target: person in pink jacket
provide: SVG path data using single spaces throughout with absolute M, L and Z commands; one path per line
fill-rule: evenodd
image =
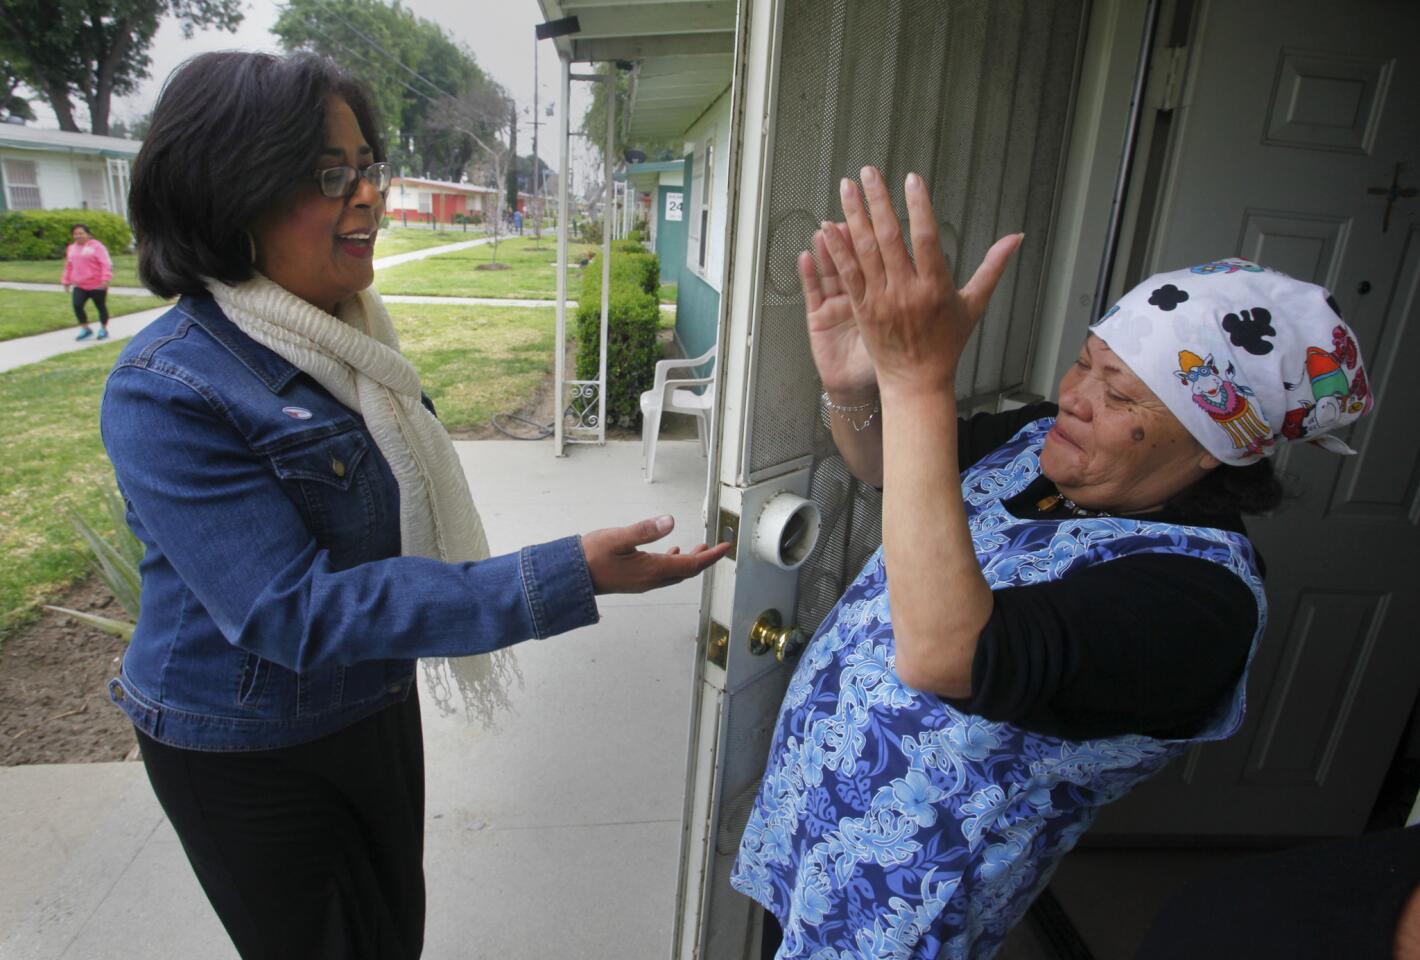
M 71 231 L 73 242 L 67 247 L 65 265 L 62 282 L 67 292 L 72 289 L 72 302 L 74 311 L 81 330 L 76 339 L 83 340 L 94 335 L 88 323 L 85 304 L 92 299 L 97 307 L 100 329 L 96 339 L 107 339 L 109 317 L 106 304 L 107 289 L 112 278 L 112 266 L 109 254 L 104 244 L 94 238 L 86 224 L 75 224 Z

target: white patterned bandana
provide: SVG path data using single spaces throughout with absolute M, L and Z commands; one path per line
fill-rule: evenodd
M 1153 276 L 1134 288 L 1090 327 L 1141 378 L 1207 451 L 1225 464 L 1242 466 L 1271 454 L 1279 441 L 1304 440 L 1338 453 L 1355 453 L 1331 432 L 1345 427 L 1374 405 L 1355 337 L 1327 290 L 1237 257 Z

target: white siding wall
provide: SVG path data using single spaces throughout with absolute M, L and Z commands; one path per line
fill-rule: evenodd
M 730 122 L 730 99 L 727 92 L 712 107 L 686 134 L 685 152 L 694 154 L 692 173 L 693 184 L 689 185 L 686 207 L 688 217 L 687 268 L 699 276 L 714 289 L 720 291 L 725 249 L 725 227 L 729 202 L 728 165 Z M 701 219 L 702 177 L 704 173 L 704 160 L 707 140 L 713 143 L 713 163 L 707 250 L 704 268 L 699 266 L 699 226 Z
M 395 185 L 389 192 L 386 202 L 386 212 L 405 210 L 415 212 L 420 209 L 419 198 L 420 194 L 428 192 L 414 187 Z
M 78 164 L 93 165 L 92 158 L 72 156 L 68 154 L 25 150 L 0 150 L 0 170 L 4 159 L 34 162 L 36 169 L 36 176 L 39 187 L 42 209 L 82 208 L 84 199 L 80 188 Z M 6 205 L 8 209 L 9 203 L 7 194 Z M 101 162 L 97 168 L 103 170 Z

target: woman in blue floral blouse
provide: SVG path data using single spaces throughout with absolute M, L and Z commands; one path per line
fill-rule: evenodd
M 883 542 L 807 646 L 786 693 L 761 791 L 746 827 L 732 884 L 769 910 L 766 957 L 827 959 L 990 957 L 1103 805 L 1120 797 L 1195 742 L 1227 737 L 1242 723 L 1247 665 L 1267 620 L 1262 565 L 1240 516 L 1274 508 L 1281 497 L 1268 456 L 1281 441 L 1303 439 L 1345 454 L 1350 449 L 1328 433 L 1369 410 L 1372 402 L 1355 340 L 1326 291 L 1236 258 L 1214 261 L 1148 279 L 1097 322 L 1059 388 L 1059 403 L 957 420 L 955 372 L 966 343 L 1021 237 L 997 241 L 968 284 L 954 286 L 922 179 L 907 177 L 911 258 L 880 173 L 862 170 L 866 202 L 850 179 L 841 183 L 845 224 L 824 224 L 800 262 L 812 346 L 840 451 L 856 476 L 883 489 Z

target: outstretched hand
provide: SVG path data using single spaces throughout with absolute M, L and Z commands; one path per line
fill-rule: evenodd
M 672 585 L 697 575 L 728 553 L 731 544 L 724 543 L 711 547 L 701 544 L 685 554 L 677 546 L 664 553 L 644 552 L 636 548 L 662 539 L 674 529 L 674 519 L 668 515 L 619 528 L 607 528 L 583 535 L 582 542 L 595 593 L 639 593 Z
M 836 230 L 845 239 L 848 235 L 846 224 L 834 224 L 817 231 L 813 238 L 813 250 L 800 253 L 798 265 L 804 296 L 811 349 L 821 382 L 831 397 L 840 402 L 855 403 L 872 397 L 877 391 L 876 372 L 854 316 L 853 305 L 837 274 L 825 235 L 826 230 Z
M 1011 234 L 994 243 L 968 283 L 958 290 L 940 245 L 938 229 L 924 180 L 912 173 L 905 182 L 910 232 L 915 259 L 908 254 L 887 187 L 876 168 L 865 166 L 861 172 L 867 206 L 853 181 L 845 178 L 840 185 L 847 230 L 825 223 L 820 235 L 823 239 L 883 389 L 952 389 L 962 351 L 1023 235 Z

